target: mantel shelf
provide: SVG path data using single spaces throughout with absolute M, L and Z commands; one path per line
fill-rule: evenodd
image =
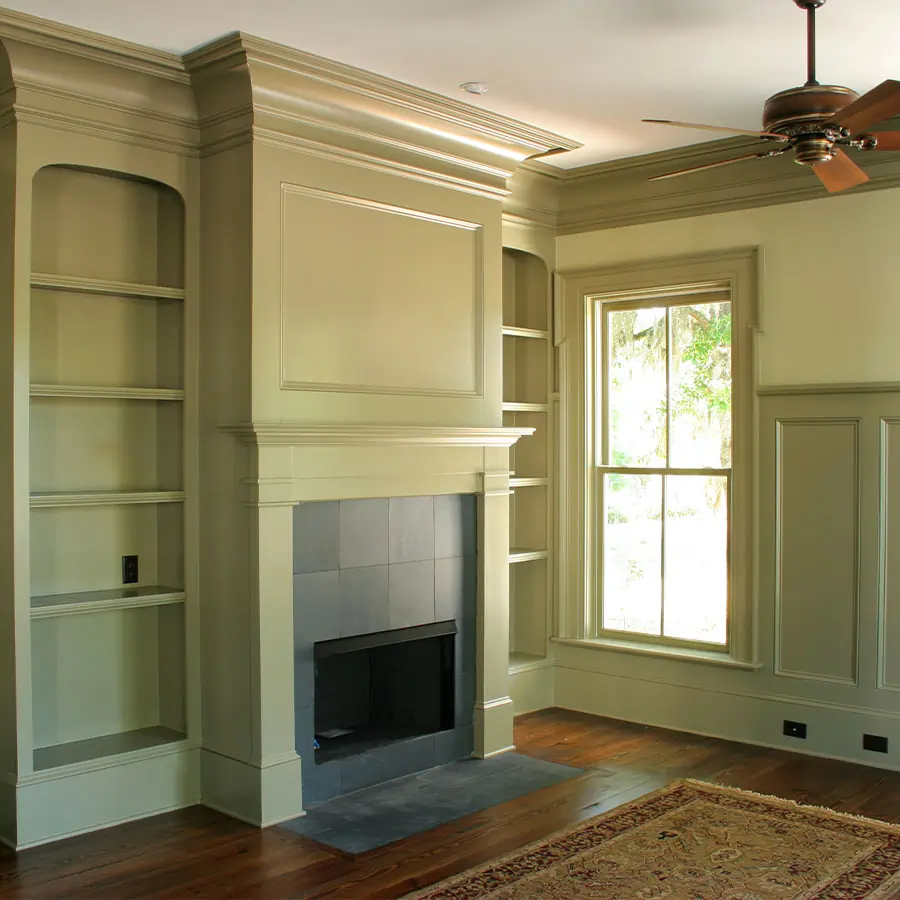
M 33 619 L 44 618 L 174 604 L 185 602 L 185 592 L 179 588 L 167 587 L 155 585 L 134 588 L 124 587 L 108 590 L 37 596 L 31 598 L 31 615 Z
M 509 559 L 509 564 L 515 564 L 537 560 L 547 559 L 549 555 L 549 551 L 545 549 L 541 550 L 526 548 L 515 548 L 510 548 Z
M 537 329 L 526 328 L 514 326 L 502 326 L 502 332 L 503 336 L 544 340 L 548 340 L 550 336 L 549 331 Z
M 31 277 L 31 287 L 40 289 L 92 294 L 132 297 L 146 299 L 169 300 L 183 300 L 185 296 L 185 289 L 155 285 L 91 278 L 43 273 L 33 273 Z
M 184 502 L 185 497 L 184 491 L 146 491 L 142 492 L 103 492 L 31 493 L 31 508 L 68 507 L 101 506 L 170 503 Z
M 184 401 L 184 390 L 176 389 L 106 386 L 50 384 L 30 384 L 30 395 L 34 398 L 70 398 L 93 399 L 116 399 L 162 401 Z
M 502 402 L 502 412 L 547 412 L 549 409 L 549 405 L 545 403 L 504 402 Z

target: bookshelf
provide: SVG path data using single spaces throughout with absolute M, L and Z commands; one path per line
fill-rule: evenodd
M 34 773 L 87 765 L 187 742 L 184 546 L 184 213 L 179 195 L 161 184 L 108 171 L 51 166 L 39 170 L 33 181 L 32 258 L 30 292 L 29 432 L 32 756 Z M 138 556 L 138 582 L 123 584 L 123 556 Z
M 511 450 L 510 544 L 510 618 L 509 649 L 510 671 L 520 671 L 545 665 L 549 630 L 552 547 L 551 511 L 552 507 L 552 449 L 551 438 L 552 346 L 550 328 L 550 286 L 548 269 L 540 258 L 521 251 L 505 248 L 503 259 L 503 421 L 506 426 L 535 428 L 535 435 L 519 440 Z

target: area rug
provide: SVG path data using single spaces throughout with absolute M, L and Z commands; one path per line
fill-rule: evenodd
M 412 900 L 687 900 L 884 900 L 900 895 L 900 827 L 696 781 L 683 780 L 490 863 L 407 896 Z

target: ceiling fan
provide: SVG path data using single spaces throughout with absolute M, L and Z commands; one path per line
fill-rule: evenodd
M 862 96 L 846 86 L 820 85 L 816 78 L 816 52 L 815 13 L 827 0 L 793 0 L 796 5 L 807 12 L 807 80 L 804 86 L 791 88 L 775 94 L 764 103 L 763 131 L 757 131 L 659 119 L 642 119 L 649 123 L 750 135 L 778 145 L 773 148 L 721 161 L 655 176 L 649 180 L 661 180 L 750 159 L 772 157 L 793 151 L 795 163 L 811 167 L 828 191 L 835 192 L 858 186 L 868 180 L 868 176 L 843 149 L 900 151 L 900 131 L 868 133 L 864 130 L 900 112 L 900 81 L 888 80 Z

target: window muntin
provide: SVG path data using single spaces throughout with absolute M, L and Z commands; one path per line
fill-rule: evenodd
M 729 618 L 733 409 L 731 296 L 718 286 L 695 295 L 595 301 L 597 398 L 598 502 L 598 633 L 692 645 L 728 647 Z

